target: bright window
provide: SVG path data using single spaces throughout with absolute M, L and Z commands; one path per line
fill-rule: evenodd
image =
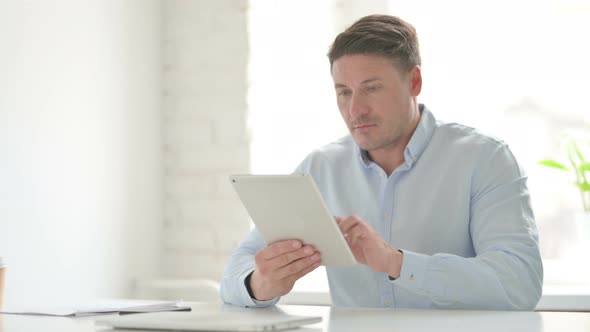
M 546 283 L 584 282 L 590 279 L 590 271 L 581 269 L 578 255 L 588 256 L 588 245 L 572 246 L 580 231 L 576 215 L 582 210 L 580 197 L 567 175 L 536 165 L 540 159 L 561 157 L 560 134 L 566 130 L 590 130 L 590 108 L 587 101 L 590 76 L 590 49 L 587 42 L 587 33 L 590 29 L 590 2 L 581 0 L 512 1 L 502 0 L 493 2 L 453 1 L 432 1 L 389 1 L 389 13 L 404 18 L 416 27 L 421 45 L 424 85 L 419 101 L 425 103 L 440 120 L 470 125 L 506 141 L 529 175 L 529 187 L 540 233 Z M 309 152 L 348 133 L 336 107 L 326 52 L 335 35 L 365 13 L 373 12 L 370 0 L 358 15 L 344 22 L 338 2 L 322 1 L 252 1 L 250 11 L 251 60 L 250 65 L 249 124 L 252 136 L 251 168 L 254 173 L 290 173 Z M 321 269 L 296 285 L 296 290 L 328 290 L 325 278 Z

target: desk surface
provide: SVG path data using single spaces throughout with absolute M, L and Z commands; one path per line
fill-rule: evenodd
M 560 332 L 564 331 L 573 332 L 590 331 L 590 313 L 568 312 L 510 312 L 488 311 L 456 311 L 389 309 L 350 308 L 317 306 L 292 306 L 286 305 L 263 309 L 250 309 L 212 304 L 190 303 L 194 310 L 205 309 L 211 310 L 212 305 L 216 310 L 231 311 L 248 311 L 254 315 L 263 311 L 281 311 L 289 314 L 302 315 L 320 315 L 324 318 L 321 323 L 310 325 L 294 331 L 318 332 L 323 331 L 338 332 L 377 331 L 451 331 L 455 332 L 468 331 L 484 332 L 489 331 L 499 332 L 512 331 L 524 332 L 529 331 Z M 36 316 L 6 315 L 0 314 L 0 331 L 5 332 L 37 331 L 54 332 L 72 332 L 109 331 L 107 328 L 95 325 L 92 317 L 80 318 L 46 317 Z

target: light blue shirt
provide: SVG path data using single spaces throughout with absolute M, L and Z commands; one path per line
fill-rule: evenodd
M 405 161 L 389 176 L 362 151 L 349 136 L 312 152 L 298 167 L 297 172 L 312 175 L 332 214 L 336 216 L 356 215 L 371 225 L 391 246 L 404 252 L 400 278 L 391 281 L 387 274 L 373 271 L 361 264 L 344 268 L 326 267 L 333 305 L 347 306 L 460 309 L 533 310 L 541 297 L 543 270 L 538 244 L 538 237 L 526 183 L 527 178 L 505 143 L 461 124 L 439 122 L 428 109 L 420 104 L 421 120 L 404 152 Z M 254 301 L 248 294 L 243 280 L 254 270 L 254 255 L 266 245 L 255 228 L 230 256 L 221 284 L 221 295 L 224 302 L 242 306 L 267 306 L 277 302 L 279 298 L 269 301 Z

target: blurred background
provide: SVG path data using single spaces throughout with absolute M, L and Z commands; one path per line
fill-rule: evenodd
M 252 227 L 249 219 L 227 180 L 228 173 L 290 173 L 309 152 L 347 133 L 336 106 L 326 51 L 336 35 L 363 15 L 383 12 L 399 16 L 416 26 L 421 44 L 424 85 L 419 101 L 426 104 L 440 120 L 472 126 L 507 142 L 529 175 L 529 187 L 540 233 L 547 284 L 590 284 L 590 272 L 584 264 L 590 248 L 590 213 L 584 211 L 574 175 L 540 166 L 539 160 L 550 158 L 569 163 L 562 137 L 571 132 L 581 139 L 580 147 L 589 158 L 590 107 L 586 101 L 590 85 L 590 48 L 586 39 L 590 26 L 590 0 L 502 0 L 482 3 L 464 0 L 437 1 L 351 0 L 0 0 L 0 255 L 8 266 L 5 303 L 20 304 L 90 298 L 152 298 L 214 301 L 226 257 Z M 297 283 L 294 294 L 304 294 L 308 300 L 327 297 L 327 283 L 322 268 Z

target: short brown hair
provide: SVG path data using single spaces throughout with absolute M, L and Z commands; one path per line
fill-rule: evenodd
M 395 16 L 383 15 L 370 15 L 360 19 L 347 29 L 336 37 L 329 51 L 328 55 L 331 67 L 336 60 L 345 55 L 365 54 L 370 55 L 378 55 L 396 61 L 401 65 L 401 69 L 409 70 L 417 65 L 421 65 L 421 60 L 419 52 L 419 45 L 416 30 L 412 25 Z

